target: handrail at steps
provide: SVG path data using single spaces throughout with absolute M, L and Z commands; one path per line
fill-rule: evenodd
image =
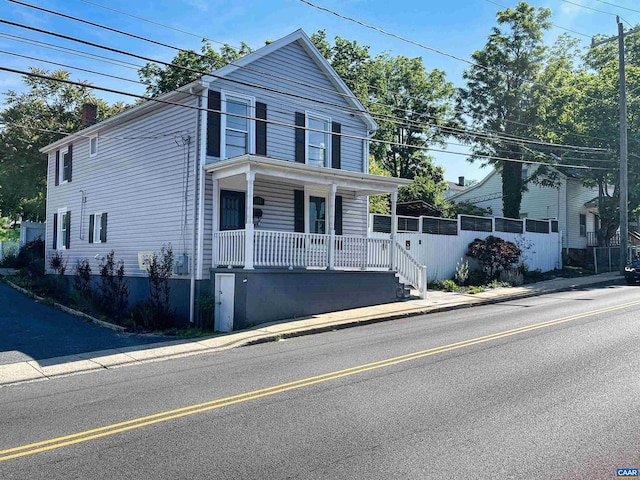
M 427 269 L 425 265 L 421 265 L 397 240 L 394 240 L 396 253 L 395 260 L 395 268 L 403 283 L 407 283 L 415 287 L 420 293 L 420 298 L 426 298 L 427 290 Z

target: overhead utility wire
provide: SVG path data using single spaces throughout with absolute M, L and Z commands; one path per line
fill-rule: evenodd
M 35 6 L 16 0 L 8 0 L 24 6 L 33 8 L 53 14 L 62 16 L 69 19 L 112 31 L 120 34 L 162 46 L 179 51 L 186 51 L 186 50 L 151 39 L 94 23 L 80 18 L 74 17 L 54 11 Z M 231 61 L 228 65 L 234 65 L 240 68 L 283 80 L 288 82 L 326 91 L 337 94 L 360 101 L 355 95 L 347 93 L 337 92 L 328 89 L 274 74 L 270 72 L 266 72 L 251 68 L 243 65 L 239 65 Z M 505 122 L 524 125 L 524 123 L 505 119 Z M 414 99 L 416 97 L 402 93 L 402 97 Z M 466 113 L 457 107 L 453 110 L 462 113 Z M 380 88 L 372 85 L 365 85 L 370 88 L 378 89 Z M 205 56 L 196 52 L 192 52 L 194 53 L 202 58 L 205 58 Z M 382 104 L 381 105 L 393 108 L 399 108 L 395 106 Z M 100 5 L 90 2 L 85 2 L 99 7 Z M 410 112 L 410 110 L 400 108 L 401 111 Z M 580 136 L 590 138 L 597 138 L 584 135 L 578 135 Z M 132 17 L 145 21 L 149 21 L 139 17 Z M 126 13 L 115 10 L 116 12 L 128 15 Z M 433 116 L 429 116 L 437 120 L 442 120 Z M 168 28 L 173 28 L 160 24 L 159 25 Z M 493 132 L 497 135 L 501 134 L 498 132 Z M 156 22 L 150 22 L 156 24 Z
M 174 64 L 153 59 L 133 53 L 98 44 L 74 37 L 52 32 L 6 20 L 0 19 L 0 23 L 4 23 L 10 25 L 65 39 L 114 52 L 119 54 L 126 55 L 141 59 L 149 62 L 153 62 L 181 69 L 201 75 L 208 75 L 217 78 L 221 78 L 247 87 L 258 88 L 262 90 L 305 100 L 310 100 L 322 104 L 346 110 L 350 108 L 325 101 L 310 98 L 288 92 L 284 92 L 267 87 L 233 79 L 228 79 L 215 74 L 202 71 Z M 351 108 L 351 112 L 361 113 L 360 109 Z M 570 148 L 591 148 L 571 145 Z M 561 148 L 559 144 L 550 144 L 552 145 Z M 540 141 L 534 141 L 531 143 L 543 143 Z
M 626 7 L 612 3 L 602 0 L 597 0 L 598 2 L 615 7 L 621 9 L 637 13 L 640 13 L 640 10 L 634 9 L 627 7 Z
M 483 138 L 496 142 L 515 143 L 527 143 L 542 146 L 554 147 L 576 152 L 585 151 L 591 151 L 592 153 L 605 152 L 599 154 L 605 154 L 607 150 L 593 147 L 586 147 L 545 142 L 540 140 L 514 136 L 503 134 L 496 134 L 455 127 L 444 125 L 422 123 L 417 120 L 373 114 L 377 119 L 390 120 L 399 125 L 405 125 L 423 128 L 440 129 L 443 133 L 447 132 L 453 135 L 456 132 Z M 7 52 L 0 50 L 0 53 L 8 54 L 65 67 L 99 75 L 105 76 L 143 85 L 145 84 L 142 82 L 82 68 L 38 58 Z M 420 116 L 424 116 L 438 120 L 439 118 L 427 114 Z M 279 101 L 280 105 L 286 106 L 285 102 Z M 288 113 L 288 111 L 280 110 L 279 113 Z M 315 99 L 306 98 L 311 101 Z M 336 105 L 338 108 L 343 106 Z
M 252 116 L 243 115 L 181 103 L 174 102 L 158 98 L 154 98 L 122 91 L 105 87 L 91 85 L 90 88 L 141 99 L 158 103 L 186 108 L 193 110 L 224 114 L 229 116 L 257 121 L 262 121 L 268 124 L 290 128 L 323 133 L 327 133 L 326 131 L 312 128 L 299 126 L 280 121 L 260 119 Z M 406 144 L 343 133 L 333 133 L 332 135 L 359 140 L 364 140 L 389 145 L 413 148 L 417 150 L 433 151 L 460 155 L 470 157 L 469 153 L 453 152 L 445 150 Z M 16 74 L 38 78 L 85 87 L 89 86 L 87 84 L 64 79 L 60 79 L 21 70 L 0 66 L 0 70 Z M 510 161 L 515 163 L 547 165 L 569 167 L 580 169 L 587 169 L 606 170 L 605 168 L 595 167 L 578 166 L 565 164 L 550 164 L 546 162 L 535 162 L 485 155 L 477 154 L 473 156 L 484 158 Z
M 301 2 L 319 10 L 324 11 L 345 20 L 347 20 L 367 28 L 383 34 L 417 46 L 419 47 L 456 60 L 461 61 L 475 67 L 488 71 L 494 71 L 500 75 L 504 75 L 499 70 L 457 56 L 437 49 L 408 38 L 399 35 L 391 32 L 386 31 L 380 28 L 363 22 L 352 17 L 346 16 L 325 7 L 319 6 L 307 0 L 298 0 Z M 519 77 L 514 77 L 529 84 L 536 85 L 548 90 L 557 90 L 561 87 L 551 87 L 532 80 Z M 603 99 L 588 96 L 582 92 L 578 92 L 582 97 L 591 99 L 599 102 Z

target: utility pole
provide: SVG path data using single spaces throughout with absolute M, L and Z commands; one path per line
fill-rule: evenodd
M 625 33 L 622 23 L 617 15 L 616 20 L 618 28 L 618 35 L 597 42 L 592 38 L 592 48 L 611 41 L 618 40 L 619 72 L 619 87 L 620 91 L 619 110 L 620 134 L 620 204 L 619 208 L 620 214 L 620 273 L 624 275 L 624 269 L 627 263 L 628 243 L 628 160 L 627 127 L 626 91 L 625 70 L 624 37 L 634 33 L 640 32 L 640 27 L 631 30 Z

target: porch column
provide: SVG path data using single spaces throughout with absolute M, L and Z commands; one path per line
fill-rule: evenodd
M 397 195 L 398 197 L 397 190 L 391 193 L 391 251 L 390 249 L 391 270 L 396 270 L 397 267 L 396 262 L 396 247 L 397 225 L 397 213 L 396 215 Z
M 220 208 L 220 196 L 219 181 L 214 174 L 212 181 L 213 189 L 212 195 L 213 199 L 212 220 L 212 230 L 213 234 L 212 249 L 212 267 L 216 268 L 219 264 L 220 256 L 220 238 L 216 235 L 219 231 L 220 227 L 220 220 L 219 216 Z
M 250 171 L 246 173 L 247 186 L 246 205 L 245 242 L 245 256 L 244 269 L 254 269 L 254 235 L 253 212 L 254 183 L 255 179 L 255 172 Z
M 335 270 L 335 202 L 337 187 L 334 183 L 330 186 L 329 197 L 329 210 L 328 214 L 329 220 L 329 233 L 330 235 L 328 251 L 328 266 L 329 270 Z

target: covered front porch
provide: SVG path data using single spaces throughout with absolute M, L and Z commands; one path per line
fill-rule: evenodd
M 253 155 L 245 155 L 204 166 L 205 171 L 211 175 L 213 208 L 212 255 L 212 267 L 239 267 L 249 271 L 258 268 L 348 270 L 417 270 L 421 265 L 412 265 L 412 257 L 396 244 L 394 230 L 388 238 L 368 238 L 367 233 L 367 196 L 378 194 L 389 194 L 394 218 L 398 187 L 410 183 L 409 180 L 378 176 L 364 173 L 314 166 Z M 417 288 L 419 282 L 415 277 L 424 275 L 420 272 L 408 274 Z

